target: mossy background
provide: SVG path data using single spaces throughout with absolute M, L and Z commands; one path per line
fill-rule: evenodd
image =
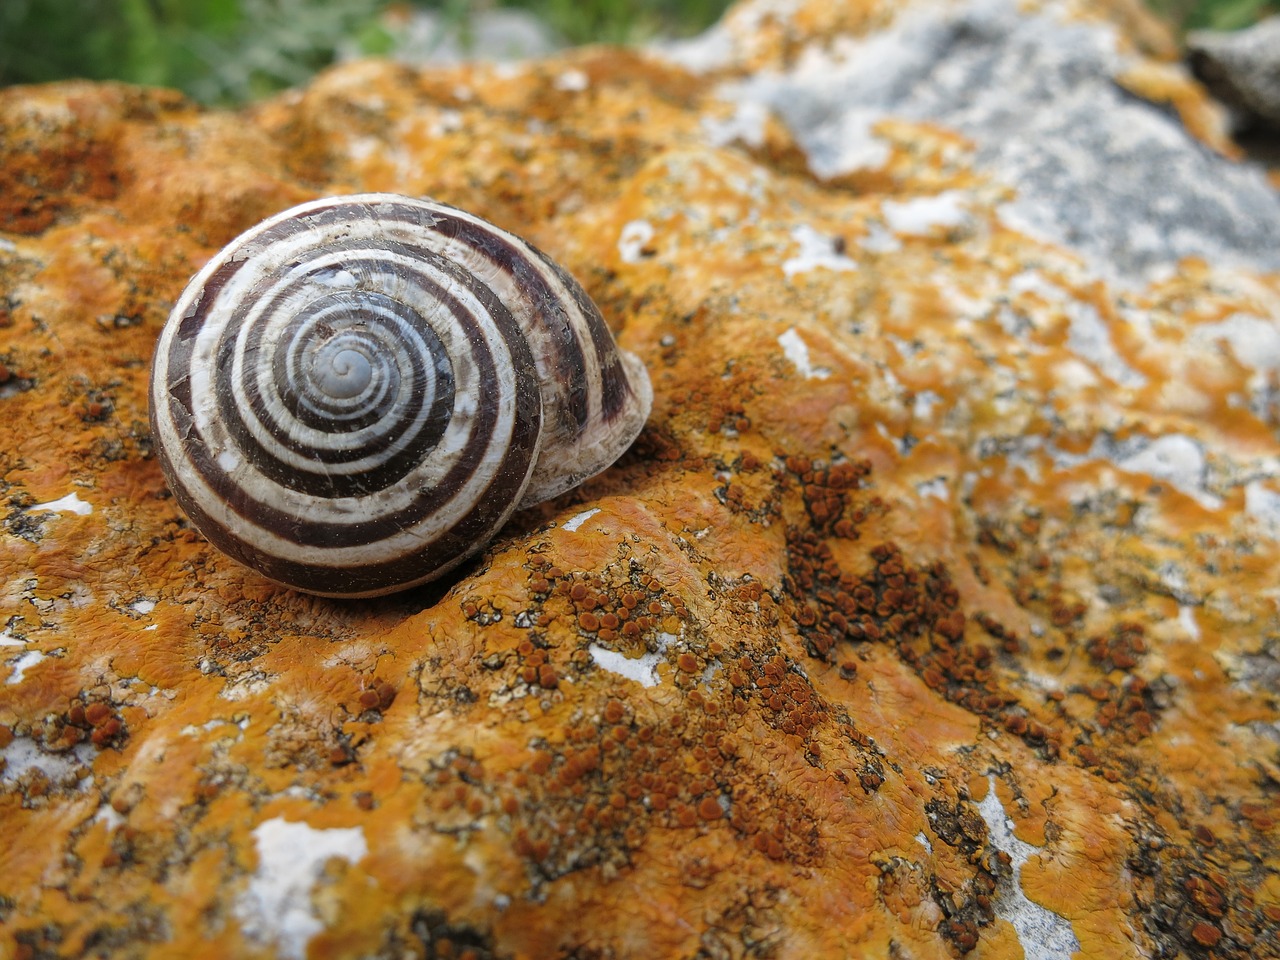
M 0 85 L 42 82 L 74 77 L 110 79 L 179 88 L 202 102 L 225 104 L 244 102 L 304 81 L 332 61 L 341 44 L 371 55 L 387 53 L 394 42 L 378 18 L 391 6 L 435 10 L 466 39 L 466 24 L 478 10 L 520 6 L 538 15 L 567 43 L 636 42 L 660 36 L 686 36 L 706 28 L 720 16 L 731 0 L 418 0 L 393 4 L 385 0 L 3 0 L 0 4 Z M 1242 27 L 1277 9 L 1270 0 L 1148 0 L 1155 9 L 1181 29 Z

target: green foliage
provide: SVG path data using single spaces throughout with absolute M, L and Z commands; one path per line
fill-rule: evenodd
M 377 19 L 389 0 L 0 0 L 0 84 L 45 82 L 70 77 L 109 79 L 179 88 L 199 100 L 211 103 L 241 103 L 303 81 L 332 61 L 340 44 L 373 56 L 391 52 L 393 43 Z M 729 0 L 499 0 L 499 5 L 524 7 L 540 17 L 569 42 L 634 42 L 660 33 L 689 34 L 709 25 L 722 11 Z M 417 0 L 416 7 L 436 10 L 467 39 L 467 20 L 477 5 L 465 0 Z
M 43 82 L 77 76 L 176 87 L 209 104 L 243 102 L 307 80 L 315 71 L 332 62 L 340 45 L 375 56 L 392 52 L 393 40 L 377 19 L 390 0 L 0 0 L 0 84 Z M 499 6 L 522 7 L 540 17 L 569 43 L 644 41 L 658 35 L 688 35 L 705 28 L 723 12 L 728 0 L 413 0 L 410 5 L 435 10 L 467 40 L 467 23 L 474 10 Z M 1147 0 L 1159 12 L 1183 28 L 1235 29 L 1277 10 L 1277 0 Z
M 1277 11 L 1277 4 L 1268 0 L 1148 0 L 1149 5 L 1156 11 L 1182 30 L 1198 29 L 1233 30 L 1244 28 Z
M 73 76 L 177 87 L 206 102 L 241 102 L 289 85 L 301 83 L 332 60 L 335 44 L 372 24 L 383 0 L 4 0 L 0 5 L 0 83 L 44 82 Z
M 727 0 L 504 0 L 500 6 L 524 8 L 540 17 L 572 44 L 599 43 L 632 43 L 647 40 L 659 35 L 686 36 L 700 31 L 715 21 L 728 5 Z

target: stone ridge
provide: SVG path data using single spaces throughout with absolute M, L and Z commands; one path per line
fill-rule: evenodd
M 1079 248 L 1015 229 L 1000 211 L 1032 187 L 984 161 L 980 142 L 929 118 L 886 114 L 874 124 L 878 163 L 822 180 L 784 103 L 723 99 L 713 83 L 751 84 L 837 42 L 866 43 L 892 24 L 891 5 L 854 1 L 740 6 L 721 29 L 721 63 L 700 76 L 650 54 L 593 48 L 516 66 L 416 70 L 380 62 L 344 64 L 299 90 L 236 114 L 200 110 L 169 92 L 79 83 L 0 91 L 0 810 L 0 956 L 27 959 L 89 955 L 486 958 L 1139 957 L 1273 957 L 1280 932 L 1280 615 L 1280 278 L 1247 261 L 1184 257 L 1119 287 Z M 306 198 L 361 190 L 434 196 L 514 230 L 568 266 L 653 376 L 655 410 L 631 452 L 585 487 L 518 515 L 481 558 L 433 587 L 379 601 L 329 602 L 275 587 L 213 551 L 189 526 L 165 487 L 147 435 L 146 384 L 155 336 L 188 277 L 239 230 Z M 1134 50 L 1130 70 L 1190 118 L 1209 111 L 1198 92 Z M 1054 5 L 1123 23 L 1129 3 Z M 1206 154 L 1205 166 L 1230 193 L 1231 161 Z
M 1180 80 L 1171 66 L 1157 70 L 1108 26 L 1093 20 L 1069 19 L 1051 8 L 1033 16 L 1011 0 L 968 0 L 939 9 L 927 4 L 905 4 L 889 26 L 858 40 L 843 37 L 824 48 L 812 47 L 781 70 L 761 71 L 729 85 L 725 94 L 744 108 L 763 105 L 782 117 L 819 177 L 832 178 L 883 165 L 888 146 L 874 134 L 875 123 L 887 117 L 937 123 L 962 134 L 974 144 L 974 165 L 1018 189 L 1000 209 L 1005 222 L 1083 252 L 1096 272 L 1129 281 L 1191 255 L 1273 271 L 1280 265 L 1280 200 L 1260 169 L 1223 164 L 1215 152 L 1196 148 L 1183 123 L 1222 146 L 1221 126 L 1170 89 Z M 1152 87 L 1168 90 L 1170 111 L 1155 110 L 1141 97 Z

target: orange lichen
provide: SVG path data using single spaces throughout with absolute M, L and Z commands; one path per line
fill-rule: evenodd
M 302 89 L 237 114 L 198 111 L 172 93 L 83 84 L 0 92 L 0 442 L 4 566 L 0 696 L 0 954 L 278 955 L 274 933 L 250 923 L 252 879 L 271 873 L 259 828 L 277 822 L 359 838 L 366 853 L 321 862 L 300 904 L 322 929 L 306 945 L 315 955 L 526 956 L 1015 956 L 1027 950 L 1004 917 L 1013 886 L 1069 926 L 1085 957 L 1261 955 L 1280 933 L 1280 812 L 1274 781 L 1277 539 L 1249 504 L 1277 495 L 1274 386 L 1223 326 L 1230 317 L 1275 318 L 1280 280 L 1189 261 L 1145 286 L 1113 290 L 1068 252 L 1010 230 L 995 213 L 1007 192 L 971 166 L 972 147 L 953 131 L 888 117 L 875 128 L 889 150 L 885 168 L 823 184 L 776 119 L 759 146 L 708 146 L 703 120 L 726 114 L 706 81 L 638 53 L 590 50 L 505 71 L 473 64 L 425 72 L 371 61 L 335 68 Z M 440 583 L 381 601 L 337 603 L 282 591 L 220 556 L 194 533 L 163 486 L 146 430 L 146 370 L 157 329 L 187 277 L 236 231 L 304 197 L 366 188 L 430 194 L 515 228 L 571 268 L 654 377 L 654 415 L 629 454 L 580 490 L 518 515 L 488 552 Z M 731 14 L 725 79 L 794 62 L 809 41 L 867 32 L 894 14 L 881 4 L 854 2 Z M 864 247 L 885 203 L 964 190 L 976 227 L 903 239 L 892 255 Z M 1070 345 L 1071 310 L 1093 310 L 1145 388 L 1121 389 Z M 1207 450 L 1203 489 L 1144 473 L 1140 445 L 1176 434 Z M 803 224 L 855 268 L 784 270 Z M 1197 116 L 1196 91 L 1159 70 L 1129 79 Z M 1040 849 L 1019 870 L 983 817 L 997 800 L 1018 840 Z M 644 220 L 655 233 L 633 259 L 618 250 L 625 225 Z M 809 374 L 782 346 L 783 335 L 809 351 Z M 584 501 L 597 510 L 588 526 L 565 529 Z M 1083 14 L 1128 18 L 1111 5 L 1081 3 Z M 567 70 L 587 78 L 585 90 L 557 87 Z

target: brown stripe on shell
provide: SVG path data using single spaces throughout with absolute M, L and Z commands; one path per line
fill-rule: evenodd
M 220 397 L 223 418 L 237 448 L 261 450 L 261 458 L 256 460 L 259 469 L 278 482 L 297 490 L 319 496 L 347 496 L 359 491 L 352 487 L 361 481 L 366 492 L 381 489 L 403 474 L 408 464 L 389 463 L 363 478 L 328 477 L 332 486 L 325 492 L 320 477 L 326 476 L 325 465 L 340 463 L 376 454 L 379 450 L 311 450 L 288 436 L 287 425 L 256 415 L 265 402 L 258 393 L 256 381 L 248 381 L 244 388 L 255 418 L 281 447 L 294 453 L 312 452 L 316 463 L 315 482 L 309 482 L 304 475 L 291 482 L 287 476 L 295 468 L 259 445 L 244 423 L 245 412 L 239 409 L 229 390 Z M 457 303 L 448 299 L 444 288 L 423 276 L 401 276 L 401 280 L 414 287 L 425 298 L 448 311 L 454 322 L 467 329 L 470 340 L 482 339 L 480 329 Z M 430 251 L 426 251 L 437 270 L 442 268 L 459 284 L 465 286 L 484 304 L 490 315 L 505 314 L 510 333 L 509 339 L 518 339 L 518 331 L 505 308 L 492 294 Z M 220 370 L 229 368 L 229 357 L 238 329 L 231 326 L 244 318 L 238 313 L 231 318 L 215 353 L 226 361 L 218 364 Z M 447 422 L 427 431 L 409 448 L 427 454 L 446 427 Z M 411 373 L 421 377 L 426 372 L 424 358 L 411 358 L 414 364 Z M 397 440 L 406 426 L 394 426 L 382 440 Z M 429 341 L 439 339 L 421 317 L 415 314 Z M 362 258 L 351 262 L 353 267 L 370 264 L 366 250 L 360 249 Z M 451 381 L 447 390 L 451 409 L 453 390 Z M 250 333 L 250 346 L 258 346 Z
M 283 557 L 255 549 L 252 545 L 229 534 L 221 522 L 205 513 L 198 504 L 185 495 L 185 489 L 175 487 L 175 495 L 193 522 L 213 544 L 229 556 L 283 585 L 297 587 L 312 593 L 337 597 L 377 596 L 423 583 L 438 577 L 483 548 L 512 511 L 514 495 L 510 479 L 527 475 L 532 456 L 536 453 L 536 430 L 540 422 L 516 432 L 500 470 L 496 472 L 494 482 L 481 492 L 474 507 L 453 526 L 421 549 L 369 564 L 337 566 L 324 564 L 318 551 L 311 551 L 312 562 Z M 492 504 L 510 504 L 496 524 L 491 508 Z
M 470 477 L 484 450 L 488 447 L 497 413 L 491 406 L 479 404 L 479 415 L 464 455 L 436 486 L 419 494 L 408 506 L 396 512 L 363 517 L 346 524 L 316 522 L 256 500 L 220 468 L 205 439 L 192 424 L 185 463 L 237 515 L 247 523 L 302 546 L 316 548 L 363 545 L 379 541 L 417 524 L 422 518 L 447 504 Z M 513 319 L 495 298 L 489 297 L 519 379 L 514 400 L 518 409 L 535 405 L 520 394 L 537 388 L 532 375 L 533 361 Z M 496 395 L 497 373 L 492 361 L 483 350 L 474 350 L 482 392 L 490 397 Z M 191 410 L 190 381 L 185 378 L 173 393 L 174 402 L 183 410 Z M 479 328 L 459 310 L 453 316 L 472 331 L 469 341 L 475 344 L 480 340 Z M 536 433 L 536 428 L 523 427 L 518 416 L 515 429 L 517 434 Z M 171 477 L 171 486 L 188 487 L 182 476 Z M 503 469 L 524 477 L 513 465 L 504 462 Z M 195 497 L 188 492 L 185 499 L 194 503 Z M 524 440 L 518 435 L 515 446 L 519 447 Z M 272 457 L 266 462 L 280 464 Z
M 468 246 L 491 262 L 497 270 L 509 275 L 531 306 L 532 322 L 525 331 L 535 342 L 535 355 L 543 354 L 544 372 L 556 386 L 559 401 L 578 431 L 585 429 L 590 415 L 590 401 L 585 386 L 587 381 L 586 364 L 580 334 L 581 326 L 555 295 L 535 260 L 526 255 L 526 251 L 545 263 L 546 258 L 528 244 L 497 228 L 486 229 L 456 215 L 448 208 L 442 208 L 438 215 L 438 223 L 433 229 Z M 577 287 L 577 283 L 568 277 L 568 287 Z
M 543 260 L 546 265 L 560 277 L 566 289 L 574 299 L 581 314 L 585 318 L 598 361 L 601 365 L 601 396 L 599 412 L 606 421 L 611 421 L 622 411 L 625 401 L 634 395 L 630 382 L 621 361 L 620 353 L 598 308 L 578 283 L 562 268 L 539 250 L 530 246 Z

